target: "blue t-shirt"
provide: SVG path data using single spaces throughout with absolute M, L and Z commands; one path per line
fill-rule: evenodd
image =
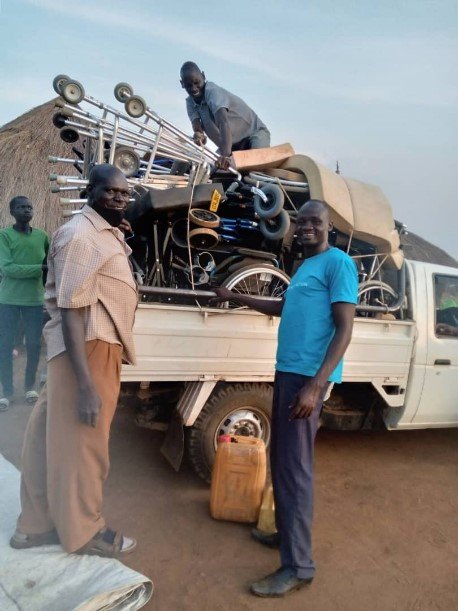
M 286 292 L 284 305 L 279 326 L 276 369 L 282 372 L 290 372 L 310 376 L 314 376 L 322 365 L 327 349 L 335 332 L 335 326 L 332 313 L 332 304 L 338 302 L 357 303 L 358 280 L 356 266 L 352 258 L 339 249 L 332 247 L 326 251 L 306 259 L 296 271 Z M 333 382 L 340 382 L 342 377 L 342 360 L 328 379 Z

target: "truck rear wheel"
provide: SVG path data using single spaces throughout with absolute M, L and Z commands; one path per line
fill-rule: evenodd
M 195 423 L 190 429 L 187 436 L 187 455 L 196 473 L 208 483 L 211 478 L 211 474 L 217 443 L 218 436 L 224 434 L 250 436 L 261 438 L 265 441 L 266 445 L 270 443 L 272 398 L 273 392 L 271 385 L 258 383 L 239 383 L 235 384 L 225 384 L 217 388 L 205 405 Z

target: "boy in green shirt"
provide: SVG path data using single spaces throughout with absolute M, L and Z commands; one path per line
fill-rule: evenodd
M 34 387 L 40 352 L 44 296 L 43 275 L 49 244 L 48 236 L 44 231 L 31 227 L 30 222 L 33 216 L 33 207 L 31 201 L 23 196 L 16 196 L 9 202 L 10 212 L 16 221 L 13 226 L 0 230 L 0 378 L 4 392 L 0 397 L 0 411 L 7 409 L 14 393 L 13 382 L 13 356 L 14 340 L 19 319 L 22 318 L 26 345 L 27 359 L 25 378 L 26 401 L 34 403 L 38 397 Z

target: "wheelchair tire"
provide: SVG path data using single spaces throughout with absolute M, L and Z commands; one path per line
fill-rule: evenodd
M 197 226 L 211 229 L 219 227 L 220 223 L 220 217 L 216 214 L 206 209 L 194 208 L 189 211 L 190 222 Z
M 280 214 L 273 218 L 265 219 L 261 219 L 259 226 L 260 230 L 264 237 L 272 241 L 277 241 L 283 239 L 288 232 L 290 225 L 290 217 L 287 211 L 281 210 Z
M 255 211 L 261 219 L 269 219 L 277 216 L 283 208 L 284 202 L 284 195 L 281 189 L 277 185 L 271 184 L 266 184 L 260 189 L 267 197 L 267 202 L 264 202 L 260 196 L 256 194 L 253 201 Z
M 189 231 L 189 242 L 192 247 L 201 250 L 210 250 L 218 244 L 220 237 L 213 229 L 205 228 L 197 228 Z

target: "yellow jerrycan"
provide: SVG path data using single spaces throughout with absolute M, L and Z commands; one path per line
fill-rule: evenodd
M 212 517 L 221 520 L 252 523 L 257 521 L 259 515 L 266 478 L 266 450 L 264 441 L 258 438 L 241 436 L 221 435 L 218 439 L 218 445 L 212 473 L 211 488 L 210 511 Z

